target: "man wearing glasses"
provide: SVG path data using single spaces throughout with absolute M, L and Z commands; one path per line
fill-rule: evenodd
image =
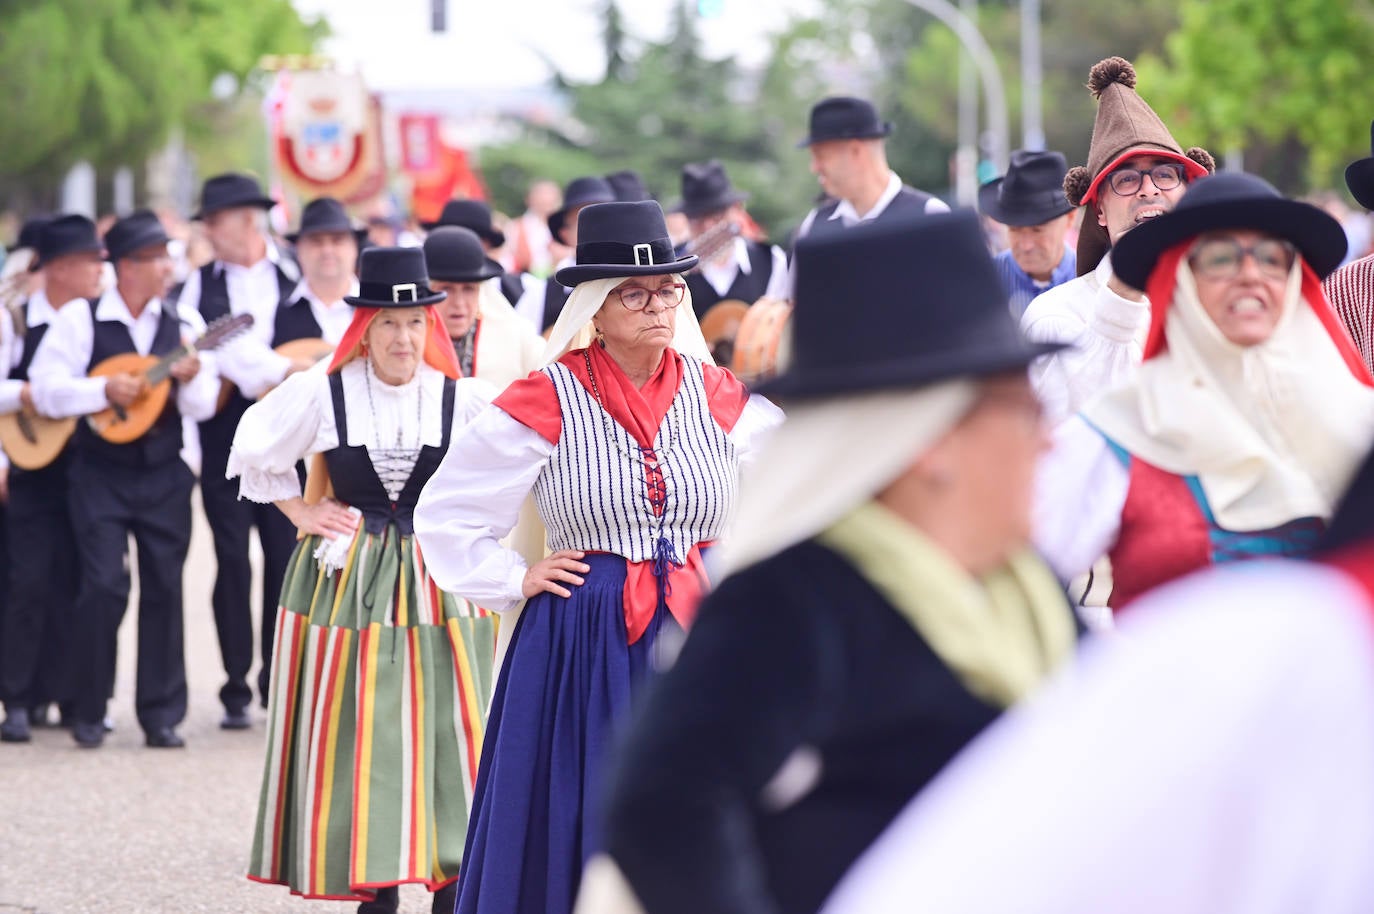
M 1135 93 L 1135 73 L 1129 61 L 1113 56 L 1092 67 L 1088 85 L 1099 102 L 1087 163 L 1068 170 L 1063 187 L 1069 204 L 1086 208 L 1077 244 L 1078 278 L 1053 288 L 1033 300 L 1022 317 L 1021 327 L 1032 341 L 1072 343 L 1072 347 L 1042 358 L 1031 367 L 1031 380 L 1044 405 L 1050 422 L 1057 424 L 1080 410 L 1093 396 L 1130 378 L 1142 358 L 1144 339 L 1149 326 L 1150 306 L 1142 291 L 1130 288 L 1112 271 L 1109 248 L 1134 227 L 1171 210 L 1190 182 L 1215 170 L 1213 159 L 1205 150 L 1195 147 L 1185 153 L 1153 110 Z

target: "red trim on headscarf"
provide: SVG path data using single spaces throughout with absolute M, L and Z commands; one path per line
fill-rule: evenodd
M 457 379 L 462 377 L 456 354 L 435 308 L 428 305 L 423 307 L 427 324 L 423 358 L 425 362 L 448 377 Z M 327 371 L 331 373 L 339 371 L 344 365 L 361 354 L 363 339 L 370 324 L 383 309 L 372 307 L 359 306 L 354 308 L 352 319 L 335 351 Z
M 749 392 L 743 383 L 727 369 L 715 365 L 703 364 L 704 385 L 709 408 L 713 417 L 721 428 L 728 433 L 732 430 L 748 402 Z
M 1158 260 L 1147 281 L 1146 292 L 1151 308 L 1151 322 L 1143 353 L 1144 360 L 1150 359 L 1167 349 L 1165 326 L 1168 310 L 1172 303 L 1177 281 L 1177 270 L 1179 263 L 1186 255 L 1194 240 L 1190 238 L 1165 251 Z M 1346 328 L 1335 312 L 1324 292 L 1320 281 L 1308 263 L 1299 257 L 1301 272 L 1300 296 L 1315 314 L 1340 354 L 1347 368 L 1356 379 L 1367 386 L 1374 387 L 1374 379 Z
M 494 405 L 503 410 L 514 419 L 537 433 L 551 444 L 556 444 L 561 436 L 562 414 L 556 390 L 551 379 L 541 371 L 534 371 L 524 378 L 514 381 L 493 401 Z
M 597 389 L 606 412 L 633 437 L 641 448 L 652 448 L 654 440 L 681 385 L 683 374 L 683 360 L 673 349 L 666 349 L 659 365 L 643 387 L 637 389 L 622 369 L 601 345 L 593 344 L 585 350 L 573 350 L 560 357 L 559 362 L 569 369 L 587 391 L 594 394 L 592 380 L 588 375 L 584 351 L 589 355 Z
M 1097 199 L 1099 189 L 1106 176 L 1128 159 L 1143 156 L 1155 156 L 1175 161 L 1185 166 L 1185 183 L 1209 175 L 1208 169 L 1184 155 L 1170 150 L 1154 147 L 1134 147 L 1125 151 L 1106 165 L 1095 177 L 1080 201 L 1080 206 L 1093 202 Z

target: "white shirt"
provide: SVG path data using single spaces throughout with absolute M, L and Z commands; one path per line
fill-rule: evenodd
M 1036 360 L 1030 368 L 1030 380 L 1046 410 L 1048 420 L 1055 424 L 1082 410 L 1095 395 L 1130 380 L 1142 360 L 1144 342 L 1149 329 L 1150 307 L 1148 300 L 1132 301 L 1115 294 L 1107 285 L 1112 276 L 1109 254 L 1094 271 L 1052 288 L 1033 299 L 1021 319 L 1021 329 L 1032 342 L 1067 342 L 1072 347 Z
M 732 244 L 726 247 L 727 256 L 703 262 L 700 268 L 701 275 L 719 296 L 725 296 L 739 274 L 751 275 L 752 269 L 746 239 L 736 235 Z M 775 245 L 769 245 L 773 268 L 763 298 L 785 298 L 789 291 L 786 257 L 783 251 Z
M 51 320 L 51 325 L 35 354 L 30 368 L 31 392 L 38 412 L 51 417 L 81 416 L 98 412 L 110 405 L 105 393 L 106 379 L 88 377 L 87 373 L 93 351 L 94 327 L 90 308 L 79 303 L 62 308 Z M 161 299 L 154 299 L 147 304 L 137 318 L 133 317 L 115 286 L 103 293 L 96 307 L 95 318 L 101 321 L 117 321 L 127 326 L 136 350 L 141 355 L 149 355 L 165 306 Z M 189 383 L 177 385 L 177 407 L 184 419 L 206 420 L 215 414 L 220 385 L 214 352 L 200 353 L 200 371 Z M 205 332 L 205 323 L 198 312 L 188 307 L 175 307 L 184 342 L 193 341 Z
M 840 219 L 845 227 L 851 227 L 862 222 L 871 221 L 879 217 L 899 194 L 904 184 L 896 173 L 890 171 L 887 186 L 873 206 L 862 215 L 858 214 L 853 204 L 847 200 L 841 199 L 828 219 L 833 220 Z M 925 213 L 949 212 L 948 204 L 932 195 L 925 205 Z M 809 233 L 820 208 L 818 207 L 809 213 L 797 231 L 797 237 L 804 237 Z
M 9 351 L 9 366 L 11 370 L 18 367 L 22 359 L 25 336 L 16 332 L 15 319 L 24 317 L 24 309 L 0 309 L 0 352 Z M 45 290 L 38 290 L 27 299 L 27 316 L 28 328 L 46 325 L 56 318 L 58 312 L 47 298 Z M 25 381 L 6 378 L 0 381 L 0 414 L 9 414 L 21 409 L 21 394 Z
M 531 274 L 521 274 L 522 292 L 520 298 L 512 306 L 516 314 L 532 326 L 536 334 L 542 332 L 544 305 L 547 281 Z M 505 295 L 501 288 L 501 277 L 497 276 L 485 281 L 495 293 L 504 299 Z
M 307 280 L 302 279 L 286 301 L 291 303 L 303 298 L 307 301 L 314 319 L 321 329 L 321 338 L 333 345 L 337 345 L 342 339 L 353 318 L 353 307 L 342 300 L 326 303 L 315 293 Z M 354 279 L 348 294 L 357 297 L 359 290 L 359 283 Z

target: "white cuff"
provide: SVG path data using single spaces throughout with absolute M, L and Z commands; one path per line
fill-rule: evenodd
M 226 478 L 241 477 L 239 498 L 265 504 L 300 497 L 302 493 L 299 479 L 294 468 L 284 473 L 277 473 L 256 469 L 237 462 L 232 453 L 226 473 Z

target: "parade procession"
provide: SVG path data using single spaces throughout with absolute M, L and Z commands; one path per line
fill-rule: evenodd
M 1374 884 L 1374 98 L 1359 90 L 1374 12 L 1359 4 L 1152 0 L 1129 12 L 1083 1 L 609 0 L 477 10 L 449 0 L 243 0 L 242 5 L 56 0 L 0 9 L 0 241 L 0 686 L 0 912 L 318 912 L 326 914 L 1372 914 Z

